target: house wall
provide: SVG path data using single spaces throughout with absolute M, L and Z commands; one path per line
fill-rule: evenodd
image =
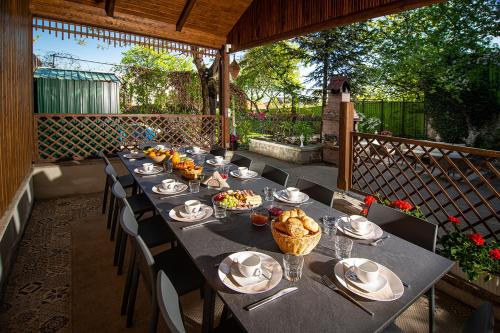
M 29 0 L 0 0 L 0 7 L 0 285 L 4 280 L 17 244 L 21 236 L 30 213 L 33 200 L 31 181 L 33 134 L 33 124 L 32 47 L 32 27 L 31 16 L 29 12 Z

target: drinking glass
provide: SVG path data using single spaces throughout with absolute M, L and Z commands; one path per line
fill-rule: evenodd
M 258 226 L 266 226 L 269 220 L 269 213 L 267 209 L 262 207 L 258 207 L 253 209 L 250 215 L 250 220 L 253 225 Z
M 189 183 L 190 192 L 193 193 L 198 193 L 200 190 L 200 180 L 196 179 L 192 180 L 190 180 Z
M 346 237 L 340 236 L 333 236 L 333 238 L 335 249 L 335 254 L 337 259 L 340 260 L 350 258 L 352 249 L 353 247 L 353 240 L 350 239 Z
M 273 201 L 274 199 L 274 194 L 276 190 L 275 188 L 269 187 L 266 186 L 263 191 L 264 191 L 264 199 L 267 201 Z
M 163 164 L 163 165 L 165 172 L 171 174 L 173 171 L 173 165 L 170 159 L 166 159 Z
M 301 279 L 304 262 L 304 257 L 302 256 L 289 253 L 285 253 L 283 257 L 284 273 L 285 278 L 290 281 L 295 282 Z
M 214 212 L 214 217 L 218 219 L 225 218 L 227 213 L 226 211 L 227 209 L 225 205 L 220 203 L 221 202 L 216 202 L 213 204 Z
M 323 216 L 322 219 L 323 233 L 327 235 L 333 236 L 336 235 L 337 230 L 339 221 L 339 218 L 334 217 L 330 216 Z
M 230 166 L 228 165 L 224 165 L 219 167 L 218 166 L 218 171 L 221 176 L 224 180 L 228 179 L 229 175 Z

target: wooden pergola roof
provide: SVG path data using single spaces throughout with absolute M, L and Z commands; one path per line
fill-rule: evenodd
M 231 44 L 232 52 L 303 34 L 322 30 L 371 18 L 431 4 L 442 0 L 150 0 L 146 1 L 126 0 L 31 0 L 30 9 L 34 17 L 77 24 L 81 26 L 90 26 L 135 35 L 153 37 L 158 39 L 200 46 L 211 49 L 221 49 L 224 44 Z

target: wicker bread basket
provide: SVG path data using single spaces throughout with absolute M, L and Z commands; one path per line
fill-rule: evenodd
M 307 255 L 316 247 L 320 240 L 321 236 L 321 228 L 316 234 L 309 235 L 302 237 L 293 237 L 279 231 L 274 228 L 275 220 L 272 223 L 272 234 L 274 239 L 283 253 L 291 253 L 297 255 Z

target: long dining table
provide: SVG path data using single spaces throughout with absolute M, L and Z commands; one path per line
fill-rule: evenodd
M 267 292 L 258 294 L 243 294 L 230 290 L 219 279 L 217 265 L 227 256 L 248 247 L 271 256 L 282 265 L 283 254 L 273 239 L 270 225 L 258 228 L 250 223 L 250 212 L 228 212 L 227 217 L 215 222 L 187 230 L 180 229 L 185 225 L 197 223 L 176 222 L 169 217 L 169 211 L 187 200 L 196 199 L 207 205 L 212 205 L 212 197 L 220 191 L 201 186 L 199 193 L 189 193 L 189 188 L 183 196 L 160 195 L 153 192 L 152 187 L 167 178 L 174 178 L 178 181 L 187 183 L 177 171 L 171 174 L 163 172 L 154 176 L 142 176 L 133 171 L 146 162 L 151 162 L 148 158 L 131 160 L 124 157 L 124 153 L 118 153 L 120 159 L 135 179 L 139 187 L 144 191 L 166 223 L 176 235 L 179 245 L 183 247 L 206 280 L 202 331 L 210 332 L 213 326 L 215 297 L 216 293 L 234 316 L 244 330 L 257 333 L 270 332 L 276 333 L 283 332 L 380 332 L 426 292 L 451 269 L 453 262 L 393 235 L 378 246 L 371 246 L 368 241 L 354 240 L 351 257 L 368 258 L 392 270 L 406 285 L 403 295 L 399 299 L 387 302 L 371 301 L 355 296 L 356 300 L 375 313 L 371 316 L 342 295 L 330 289 L 321 282 L 321 276 L 326 274 L 335 282 L 334 267 L 336 262 L 332 238 L 323 236 L 317 247 L 305 257 L 303 275 L 299 281 L 291 282 L 283 278 L 276 287 Z M 227 181 L 232 190 L 249 189 L 260 195 L 266 186 L 282 189 L 280 185 L 259 176 L 255 179 L 243 180 L 231 177 Z M 299 207 L 317 221 L 323 216 L 345 216 L 345 214 L 312 199 L 312 203 Z M 251 311 L 244 310 L 245 306 L 290 286 L 299 287 L 296 291 Z M 210 175 L 214 168 L 205 163 L 203 172 Z M 282 204 L 282 209 L 292 209 L 289 205 Z M 281 205 L 275 200 L 272 205 Z

